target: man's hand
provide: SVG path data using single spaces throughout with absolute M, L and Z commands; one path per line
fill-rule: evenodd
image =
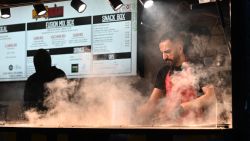
M 203 87 L 202 88 L 203 93 L 204 91 L 204 95 L 208 96 L 207 97 L 207 98 L 211 98 L 215 97 L 215 95 L 214 86 L 212 84 L 208 84 L 210 85 L 207 85 Z
M 161 90 L 157 88 L 154 88 L 147 102 L 139 107 L 137 110 L 137 116 L 143 120 L 143 119 L 145 120 L 150 119 L 157 110 L 157 106 L 160 98 L 161 98 L 162 94 L 163 94 Z
M 215 104 L 216 100 L 215 92 L 214 90 L 214 86 L 210 84 L 211 85 L 207 85 L 203 87 L 202 86 L 202 90 L 204 93 L 205 94 L 195 99 L 188 102 L 182 103 L 181 106 L 182 106 L 184 110 L 198 110 L 203 107 L 209 106 Z
M 163 122 L 169 122 L 173 123 L 179 120 L 179 119 L 182 115 L 184 111 L 183 110 L 182 106 L 179 105 L 171 108 L 170 107 L 166 109 L 166 108 L 160 111 L 158 115 L 158 119 Z

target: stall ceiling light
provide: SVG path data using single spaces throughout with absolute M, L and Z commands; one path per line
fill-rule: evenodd
M 87 6 L 85 3 L 80 0 L 72 0 L 71 2 L 71 6 L 80 13 L 84 12 Z
M 39 15 L 40 16 L 45 14 L 47 12 L 45 6 L 42 4 L 34 4 L 33 6 L 38 16 Z
M 215 2 L 217 0 L 199 0 L 199 4 L 212 2 Z
M 144 4 L 144 8 L 151 8 L 149 7 L 153 6 L 153 0 L 147 0 Z
M 10 10 L 10 8 L 3 8 L 5 9 L 1 9 L 1 18 L 7 18 L 11 17 Z
M 144 7 L 145 8 L 151 8 L 149 7 L 153 6 L 154 1 L 152 0 L 139 0 L 140 2 Z
M 123 5 L 122 1 L 120 0 L 109 0 L 110 4 L 115 11 L 116 11 L 122 7 Z

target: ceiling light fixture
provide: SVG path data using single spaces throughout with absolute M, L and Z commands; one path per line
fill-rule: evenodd
M 149 7 L 153 6 L 154 1 L 152 0 L 139 0 L 140 2 L 144 7 L 145 8 L 151 8 Z
M 71 6 L 80 13 L 84 12 L 87 6 L 85 3 L 80 0 L 72 0 L 71 2 Z
M 116 11 L 122 7 L 123 5 L 122 1 L 120 0 L 109 0 L 110 4 L 115 11 Z
M 10 8 L 3 8 L 5 9 L 1 9 L 1 18 L 6 18 L 4 19 L 9 18 L 11 17 L 10 11 Z
M 33 6 L 37 14 L 37 15 L 41 16 L 45 14 L 46 14 L 47 11 L 44 5 L 42 4 L 34 4 Z

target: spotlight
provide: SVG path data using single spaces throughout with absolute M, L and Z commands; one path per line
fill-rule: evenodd
M 1 9 L 1 18 L 9 18 L 11 16 L 10 12 L 10 8 L 3 8 L 5 9 Z
M 115 11 L 116 11 L 122 7 L 123 5 L 122 1 L 120 0 L 109 0 L 110 4 Z
M 87 6 L 85 3 L 80 0 L 72 0 L 71 2 L 71 6 L 80 13 L 84 12 Z
M 150 8 L 153 4 L 154 3 L 153 0 L 139 0 L 140 2 L 144 7 L 145 8 Z
M 47 11 L 44 5 L 42 4 L 34 4 L 33 6 L 38 16 L 39 15 L 40 16 L 45 14 Z

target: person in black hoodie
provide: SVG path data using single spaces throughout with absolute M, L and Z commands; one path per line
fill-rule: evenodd
M 66 78 L 65 72 L 60 69 L 56 68 L 55 66 L 51 66 L 51 57 L 49 53 L 44 49 L 38 49 L 35 55 L 34 56 L 33 61 L 35 68 L 36 72 L 30 76 L 28 78 L 25 85 L 24 95 L 23 100 L 24 98 L 24 109 L 27 110 L 34 108 L 39 111 L 47 111 L 49 107 L 47 107 L 43 104 L 46 97 L 46 91 L 45 84 L 54 80 L 57 78 Z

